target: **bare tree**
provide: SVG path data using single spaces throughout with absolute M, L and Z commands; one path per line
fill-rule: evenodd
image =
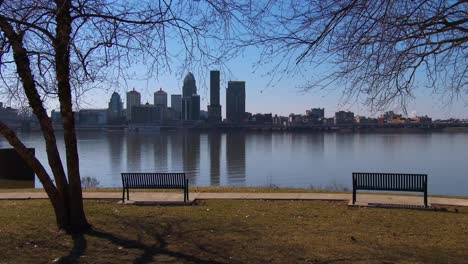
M 343 89 L 345 98 L 363 98 L 372 110 L 382 110 L 393 104 L 405 107 L 408 98 L 413 96 L 415 87 L 426 86 L 437 92 L 444 91 L 453 96 L 464 96 L 468 95 L 467 75 L 468 3 L 462 0 L 430 0 L 410 1 L 406 0 L 386 1 L 352 0 L 280 0 L 267 2 L 256 9 L 256 14 L 249 22 L 250 34 L 243 37 L 244 45 L 254 45 L 263 50 L 258 64 L 275 63 L 270 73 L 280 78 L 284 75 L 298 74 L 304 69 L 308 69 L 307 77 L 312 77 L 304 86 L 305 90 L 328 87 L 333 84 Z M 321 72 L 316 76 L 311 76 L 317 69 Z M 315 68 L 318 64 L 325 67 Z
M 57 0 L 53 1 L 39 0 L 0 0 L 0 88 L 18 98 L 25 98 L 39 122 L 45 141 L 48 163 L 53 174 L 54 182 L 43 165 L 26 147 L 11 129 L 0 121 L 0 132 L 35 172 L 48 195 L 55 211 L 58 227 L 69 232 L 82 232 L 90 227 L 83 209 L 79 164 L 73 107 L 80 95 L 100 84 L 105 85 L 126 76 L 127 72 L 134 64 L 143 63 L 148 66 L 148 74 L 157 74 L 161 70 L 166 69 L 176 61 L 187 67 L 199 64 L 219 63 L 230 54 L 223 44 L 235 30 L 230 22 L 237 14 L 248 10 L 248 5 L 238 4 L 234 1 L 154 1 L 148 0 L 130 1 L 108 0 Z M 59 153 L 51 120 L 47 114 L 45 102 L 58 99 L 64 132 L 66 171 Z

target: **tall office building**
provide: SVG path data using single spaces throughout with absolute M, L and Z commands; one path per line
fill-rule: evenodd
M 228 81 L 228 87 L 226 93 L 226 118 L 228 122 L 237 123 L 242 122 L 245 116 L 245 81 Z
M 182 95 L 178 94 L 174 94 L 172 95 L 171 96 L 171 107 L 176 113 L 176 117 L 177 115 L 179 120 L 182 112 Z
M 127 120 L 130 120 L 132 115 L 132 107 L 141 105 L 141 94 L 135 90 L 135 88 L 134 87 L 132 91 L 127 92 L 127 100 L 126 104 L 127 110 Z
M 197 93 L 196 83 L 194 75 L 190 72 L 185 76 L 183 83 L 183 92 L 182 96 L 185 97 L 190 97 L 194 94 L 198 94 Z
M 222 119 L 221 111 L 220 98 L 220 71 L 210 71 L 210 104 L 208 107 L 208 120 L 212 122 L 220 122 Z
M 123 116 L 123 103 L 120 96 L 117 92 L 114 92 L 111 97 L 110 101 L 108 105 L 108 111 L 109 119 L 112 120 L 116 120 Z
M 163 108 L 167 108 L 167 93 L 162 90 L 162 88 L 160 88 L 160 90 L 155 92 L 154 95 L 154 105 L 157 106 L 162 106 Z
M 197 95 L 195 78 L 194 78 L 193 74 L 189 72 L 185 77 L 183 82 L 182 107 L 182 120 L 198 120 L 200 113 L 200 97 Z
M 200 96 L 196 94 L 193 94 L 191 98 L 191 111 L 190 111 L 191 116 L 190 120 L 199 120 L 200 118 Z

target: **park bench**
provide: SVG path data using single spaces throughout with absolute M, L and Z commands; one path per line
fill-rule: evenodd
M 352 172 L 353 188 L 353 205 L 356 201 L 356 190 L 367 190 L 390 191 L 424 192 L 424 204 L 426 208 L 428 206 L 427 197 L 427 174 L 409 174 L 387 173 L 364 173 Z
M 127 201 L 129 198 L 129 189 L 180 189 L 184 190 L 184 204 L 189 200 L 188 185 L 188 179 L 186 179 L 185 173 L 121 173 L 123 190 L 122 203 L 126 202 L 125 201 L 125 190 L 127 194 Z

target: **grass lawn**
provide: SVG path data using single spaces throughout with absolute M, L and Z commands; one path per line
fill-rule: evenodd
M 126 263 L 130 262 L 153 263 L 356 263 L 393 263 L 397 262 L 414 263 L 465 263 L 468 259 L 468 208 L 450 208 L 446 211 L 425 211 L 397 209 L 348 208 L 345 203 L 318 201 L 214 201 L 201 201 L 191 206 L 142 206 L 120 205 L 113 201 L 85 200 L 85 206 L 89 221 L 94 225 L 94 229 L 83 236 L 71 237 L 56 230 L 52 210 L 47 200 L 24 200 L 20 201 L 0 201 L 0 263 L 49 263 L 53 261 L 87 263 Z

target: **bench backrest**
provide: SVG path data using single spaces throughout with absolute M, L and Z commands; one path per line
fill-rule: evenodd
M 424 192 L 427 188 L 427 174 L 408 174 L 386 173 L 358 173 L 354 172 L 353 175 L 353 189 L 370 190 L 377 190 L 400 191 L 405 191 Z
M 184 188 L 186 179 L 185 173 L 122 173 L 122 184 L 124 188 L 164 188 L 168 189 L 177 188 Z

